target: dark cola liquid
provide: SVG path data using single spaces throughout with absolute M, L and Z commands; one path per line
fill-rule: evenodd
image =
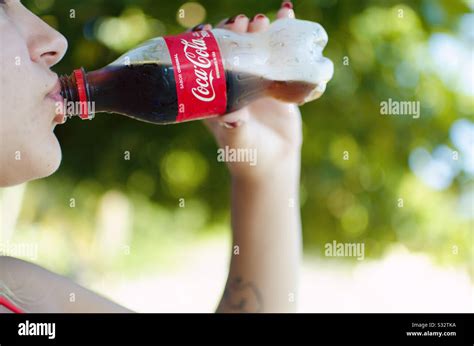
M 178 112 L 178 103 L 173 66 L 158 64 L 142 64 L 138 65 L 109 66 L 99 70 L 87 73 L 85 86 L 88 100 L 94 102 L 95 112 L 110 112 L 122 114 L 140 120 L 160 124 L 175 123 Z M 293 81 L 272 81 L 256 75 L 238 71 L 226 71 L 227 103 L 226 114 L 242 108 L 259 98 L 269 96 L 287 102 L 302 103 L 306 96 L 315 88 L 315 84 Z M 68 101 L 78 101 L 78 97 L 74 77 L 61 77 L 62 96 Z
M 169 66 L 156 64 L 145 64 L 139 65 L 109 66 L 100 70 L 87 73 L 87 83 L 90 100 L 95 102 L 96 112 L 109 112 L 118 113 L 141 120 L 156 123 L 170 123 L 175 122 L 178 111 L 177 95 L 173 68 Z

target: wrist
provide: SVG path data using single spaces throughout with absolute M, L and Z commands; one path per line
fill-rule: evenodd
M 291 183 L 296 183 L 298 184 L 300 176 L 300 150 L 287 153 L 278 158 L 274 159 L 270 162 L 268 162 L 263 158 L 259 157 L 257 163 L 253 166 L 242 167 L 243 163 L 236 165 L 229 166 L 232 180 L 234 183 L 271 184 L 282 183 L 288 186 L 294 185 Z

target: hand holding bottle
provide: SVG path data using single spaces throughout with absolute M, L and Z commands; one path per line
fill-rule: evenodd
M 299 154 L 302 140 L 301 115 L 298 106 L 293 103 L 288 103 L 268 97 L 256 101 L 244 108 L 220 117 L 205 119 L 204 121 L 214 135 L 221 149 L 226 147 L 235 149 L 242 148 L 256 149 L 258 156 L 258 164 L 252 167 L 246 162 L 227 162 L 232 175 L 244 178 L 264 178 L 272 175 L 272 171 L 284 166 L 295 164 L 299 165 Z M 248 33 L 263 32 L 269 28 L 270 22 L 266 16 L 259 14 L 250 20 L 243 14 L 229 20 L 221 22 L 218 26 L 239 33 Z M 277 15 L 278 19 L 296 17 L 290 2 L 284 2 Z M 201 28 L 206 30 L 211 28 L 207 25 Z M 328 59 L 323 63 L 330 63 Z M 330 71 L 332 76 L 332 65 Z

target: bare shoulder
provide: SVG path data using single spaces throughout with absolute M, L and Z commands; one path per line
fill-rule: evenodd
M 34 264 L 28 262 L 20 259 L 8 256 L 0 256 L 0 287 L 5 286 L 9 287 L 11 289 L 16 287 L 19 283 L 20 279 L 26 277 L 29 271 L 33 269 Z
M 20 259 L 8 256 L 0 256 L 0 274 L 6 273 L 9 270 L 13 268 L 18 268 L 24 266 L 24 264 L 29 263 L 25 261 Z
M 76 283 L 64 276 L 55 273 L 33 263 L 7 256 L 0 256 L 0 291 L 9 292 L 9 296 L 21 307 L 28 312 L 131 312 L 131 311 L 92 291 Z

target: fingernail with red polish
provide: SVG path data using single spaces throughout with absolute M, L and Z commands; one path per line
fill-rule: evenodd
M 225 127 L 231 129 L 239 127 L 242 123 L 241 121 L 237 121 L 233 122 L 224 122 L 223 125 Z
M 255 21 L 256 20 L 260 20 L 266 17 L 264 16 L 266 15 L 260 14 L 258 14 L 254 16 L 251 20 L 251 22 Z
M 244 15 L 240 14 L 242 15 L 237 15 L 230 18 L 224 23 L 226 24 L 232 24 L 238 19 L 245 18 L 245 15 Z
M 291 1 L 284 1 L 281 6 L 282 8 L 293 9 L 293 5 Z

